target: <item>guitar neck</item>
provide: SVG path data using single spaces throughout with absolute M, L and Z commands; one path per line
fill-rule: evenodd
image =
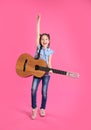
M 53 71 L 53 73 L 62 74 L 62 75 L 66 75 L 68 73 L 66 71 L 54 69 L 49 69 Z
M 67 74 L 67 71 L 59 70 L 51 68 L 39 66 L 37 64 L 35 67 L 35 70 L 39 70 L 47 72 L 49 72 L 51 69 L 53 72 L 54 73 L 65 75 Z

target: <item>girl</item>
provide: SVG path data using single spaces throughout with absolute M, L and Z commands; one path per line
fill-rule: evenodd
M 40 116 L 43 116 L 41 117 L 45 116 L 46 113 L 45 112 L 46 105 L 47 99 L 47 94 L 48 86 L 50 78 L 50 77 L 49 73 L 53 73 L 52 72 L 51 70 L 50 72 L 44 75 L 43 77 L 39 78 L 34 76 L 33 78 L 32 85 L 31 93 L 32 111 L 32 116 L 31 114 L 32 119 L 35 119 L 37 114 L 37 109 L 36 98 L 38 86 L 40 82 L 41 80 L 42 82 L 42 89 L 41 94 L 42 92 L 42 97 L 40 109 Z M 39 58 L 45 60 L 49 68 L 52 68 L 51 61 L 53 52 L 54 51 L 50 49 L 50 35 L 45 33 L 44 33 L 40 35 L 40 16 L 37 16 L 37 33 L 36 46 L 37 50 L 36 48 L 35 58 L 37 59 Z
M 50 74 L 48 74 L 53 72 L 51 71 L 48 72 L 50 73 L 46 73 L 43 77 L 39 78 L 34 76 L 33 78 L 32 85 L 31 93 L 32 105 L 32 116 L 31 114 L 32 119 L 35 119 L 37 114 L 37 110 L 36 97 L 38 86 L 41 80 L 42 80 L 42 97 L 40 109 L 40 116 L 43 116 L 41 117 L 45 116 L 46 113 L 45 112 L 46 105 L 47 99 L 47 94 L 48 86 L 50 78 Z M 45 33 L 44 33 L 40 35 L 40 16 L 37 16 L 37 33 L 36 46 L 37 50 L 36 48 L 35 58 L 37 59 L 39 58 L 45 60 L 49 68 L 52 68 L 51 62 L 52 58 L 53 51 L 54 50 L 50 49 L 50 35 Z M 70 72 L 65 72 L 64 75 L 66 75 L 70 77 L 77 78 L 79 78 L 79 74 L 78 73 Z

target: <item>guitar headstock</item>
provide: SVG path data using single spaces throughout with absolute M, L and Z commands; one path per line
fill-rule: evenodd
M 80 77 L 79 73 L 71 72 L 67 72 L 67 76 L 74 78 L 79 78 Z

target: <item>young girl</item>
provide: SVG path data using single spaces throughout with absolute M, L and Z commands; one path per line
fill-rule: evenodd
M 33 78 L 32 85 L 31 93 L 32 105 L 32 116 L 31 114 L 32 119 L 35 119 L 37 114 L 37 109 L 38 109 L 37 107 L 36 98 L 38 87 L 39 84 L 42 79 L 42 97 L 40 109 L 40 116 L 42 116 L 42 117 L 46 115 L 45 111 L 47 100 L 47 94 L 48 86 L 50 78 L 50 74 L 48 74 L 53 72 L 51 71 L 48 72 L 50 73 L 46 73 L 43 77 L 39 78 L 34 76 Z M 53 51 L 54 50 L 50 49 L 50 35 L 45 33 L 44 33 L 40 35 L 40 16 L 37 16 L 37 35 L 36 46 L 37 50 L 36 48 L 35 58 L 38 59 L 39 59 L 39 58 L 44 60 L 44 62 L 45 60 L 49 68 L 52 68 L 51 62 L 52 58 Z M 64 75 L 66 75 L 70 77 L 77 78 L 79 78 L 79 74 L 78 73 L 70 72 L 65 72 Z
M 45 74 L 43 77 L 39 78 L 34 76 L 33 78 L 32 85 L 31 93 L 32 111 L 32 116 L 31 114 L 32 119 L 35 119 L 37 114 L 37 110 L 38 109 L 37 107 L 36 98 L 38 87 L 41 80 L 42 82 L 42 89 L 41 94 L 42 92 L 42 97 L 40 109 L 40 116 L 43 116 L 41 117 L 45 116 L 46 113 L 45 112 L 46 105 L 47 99 L 47 94 L 48 86 L 50 78 L 50 74 L 48 74 L 53 72 L 51 70 L 50 72 Z M 53 51 L 54 50 L 50 49 L 50 35 L 45 33 L 44 33 L 40 35 L 40 16 L 37 16 L 37 31 L 36 35 L 37 33 L 36 49 L 35 58 L 38 59 L 40 58 L 41 59 L 45 60 L 49 68 L 52 68 L 51 62 Z

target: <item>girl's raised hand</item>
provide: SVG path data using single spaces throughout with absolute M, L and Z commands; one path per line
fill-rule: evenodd
M 38 13 L 37 17 L 37 21 L 40 21 L 40 15 Z

